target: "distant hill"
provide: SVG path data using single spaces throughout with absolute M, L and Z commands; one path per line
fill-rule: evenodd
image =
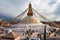
M 44 22 L 42 21 L 43 24 L 47 24 L 51 26 L 56 26 L 50 23 L 52 22 Z M 60 29 L 60 21 L 51 21 L 55 23 L 59 26 Z

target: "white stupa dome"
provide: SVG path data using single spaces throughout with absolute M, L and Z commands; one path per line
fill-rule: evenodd
M 20 23 L 23 24 L 42 24 L 39 19 L 34 16 L 27 16 L 23 18 Z

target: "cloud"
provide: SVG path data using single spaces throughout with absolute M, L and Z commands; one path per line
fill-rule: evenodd
M 15 7 L 10 3 L 5 2 L 1 0 L 0 1 L 0 12 L 4 12 L 3 13 L 3 14 L 8 16 L 12 16 L 12 13 L 16 12 L 15 11 Z M 1 14 L 2 13 L 0 13 L 0 14 Z
M 54 13 L 59 16 L 60 16 L 60 3 L 59 3 Z
M 56 9 L 53 13 L 55 14 L 55 18 L 57 19 L 54 20 L 60 21 L 60 3 L 59 3 Z
M 6 0 L 0 0 L 0 18 L 5 19 L 6 18 L 10 19 L 8 18 L 13 18 L 20 14 L 20 13 L 26 9 L 26 7 L 23 7 L 27 4 L 22 5 L 22 4 L 18 6 L 17 7 L 17 3 L 16 6 L 13 2 L 11 3 L 12 0 L 11 1 L 9 0 L 9 2 Z M 18 2 L 17 0 L 15 2 L 17 1 Z M 2 15 L 2 16 L 1 17 L 1 15 Z
M 49 5 L 52 5 L 56 3 L 58 1 L 56 0 L 50 0 Z
M 59 13 L 60 13 L 59 11 L 60 7 L 58 7 L 59 6 L 60 0 L 0 0 L 0 12 L 3 12 L 3 15 L 8 16 L 12 18 L 12 17 L 16 17 L 18 15 L 22 12 L 28 7 L 28 5 L 31 2 L 34 9 L 35 9 L 39 12 L 46 17 L 51 20 L 59 20 L 60 18 L 58 18 L 58 17 L 60 17 L 60 16 L 58 16 L 58 15 L 60 15 Z M 56 17 L 56 13 L 58 17 Z M 58 18 L 58 19 L 55 18 Z M 1 14 L 1 13 L 0 13 Z
M 57 13 L 55 13 L 58 10 L 57 8 L 59 3 L 58 0 L 39 0 L 37 1 L 37 0 L 34 0 L 32 1 L 33 7 L 36 8 L 37 11 L 40 12 L 42 15 L 44 15 L 46 18 L 50 20 L 56 20 L 56 16 L 58 16 L 60 14 L 56 15 Z M 56 10 L 57 9 L 57 10 Z M 56 11 L 55 11 L 56 10 Z

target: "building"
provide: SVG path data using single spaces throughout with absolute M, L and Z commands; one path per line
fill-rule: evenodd
M 19 34 L 18 36 L 18 34 L 14 32 L 11 32 L 3 36 L 1 36 L 1 40 L 19 40 L 20 36 Z

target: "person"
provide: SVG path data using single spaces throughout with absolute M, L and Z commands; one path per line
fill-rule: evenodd
M 41 34 L 37 34 L 37 38 L 40 38 L 38 39 L 42 40 Z
M 29 37 L 27 37 L 26 40 L 29 40 Z

